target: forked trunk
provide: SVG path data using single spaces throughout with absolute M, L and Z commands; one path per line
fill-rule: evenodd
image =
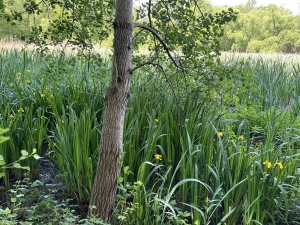
M 124 120 L 126 108 L 129 96 L 131 73 L 132 45 L 132 33 L 133 29 L 132 10 L 133 5 L 132 0 L 116 0 L 116 12 L 114 26 L 114 56 L 112 78 L 111 83 L 105 98 L 105 107 L 99 156 L 96 174 L 91 195 L 89 214 L 98 216 L 106 222 L 110 222 L 112 216 L 116 193 L 117 185 L 117 181 L 120 171 L 119 165 L 120 155 L 120 150 L 122 147 L 122 141 Z M 92 208 L 91 206 L 96 206 L 96 208 Z

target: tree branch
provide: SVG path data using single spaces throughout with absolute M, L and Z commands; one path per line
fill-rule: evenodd
M 159 67 L 162 71 L 163 69 L 163 68 L 160 64 L 156 63 L 155 63 L 152 61 L 148 61 L 146 62 L 145 62 L 133 68 L 132 71 L 133 72 L 138 69 L 144 66 L 149 65 L 153 65 Z
M 169 57 L 173 63 L 176 67 L 180 67 L 180 66 L 175 60 L 171 54 L 169 49 L 165 42 L 164 41 L 154 29 L 146 25 L 137 23 L 134 23 L 134 28 L 137 27 L 144 29 L 152 33 L 152 35 L 156 37 L 159 41 L 163 47 Z
M 151 0 L 149 0 L 148 5 L 148 14 L 149 24 L 151 28 L 152 26 L 151 13 L 151 3 L 152 5 Z

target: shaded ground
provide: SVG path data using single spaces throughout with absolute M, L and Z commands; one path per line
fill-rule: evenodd
M 17 221 L 27 221 L 27 217 L 32 217 L 35 219 L 40 217 L 40 221 L 46 221 L 50 222 L 52 218 L 59 220 L 68 217 L 77 221 L 86 218 L 88 208 L 87 204 L 83 205 L 79 205 L 77 200 L 68 195 L 64 183 L 62 176 L 60 174 L 60 170 L 53 160 L 46 155 L 47 151 L 46 143 L 43 147 L 42 154 L 43 158 L 41 158 L 37 176 L 32 182 L 25 178 L 21 182 L 10 177 L 10 190 L 5 189 L 4 181 L 0 179 L 0 209 L 4 210 L 8 207 L 12 212 L 16 211 L 17 215 L 12 218 Z M 15 198 L 20 194 L 24 196 L 18 197 L 17 204 L 20 204 L 17 209 L 13 209 L 17 206 L 11 202 L 11 198 Z M 2 221 L 0 212 L 0 225 L 3 225 Z M 68 224 L 74 224 L 73 222 Z
M 56 189 L 54 193 L 47 189 L 45 190 L 48 190 L 48 194 L 52 194 L 57 201 L 60 202 L 67 199 L 70 199 L 69 203 L 75 211 L 75 214 L 80 216 L 81 218 L 85 218 L 87 214 L 88 209 L 88 205 L 79 205 L 77 200 L 75 199 L 74 199 L 70 200 L 73 197 L 71 195 L 70 197 L 67 193 L 62 176 L 60 175 L 60 171 L 56 163 L 46 157 L 42 159 L 38 170 L 38 177 L 37 179 L 41 181 L 44 185 L 46 187 L 51 187 Z

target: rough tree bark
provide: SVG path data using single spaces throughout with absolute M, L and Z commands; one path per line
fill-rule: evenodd
M 119 167 L 120 153 L 122 146 L 123 127 L 126 108 L 129 96 L 130 96 L 130 83 L 132 71 L 131 67 L 132 61 L 132 41 L 133 21 L 132 16 L 133 0 L 117 0 L 116 3 L 115 19 L 114 24 L 114 57 L 111 83 L 105 98 L 105 110 L 104 114 L 99 156 L 96 174 L 91 195 L 90 204 L 89 215 L 96 215 L 103 219 L 106 222 L 110 222 L 112 217 L 113 208 L 115 201 L 117 186 L 117 181 L 120 171 Z M 92 206 L 96 206 L 98 208 L 93 208 Z

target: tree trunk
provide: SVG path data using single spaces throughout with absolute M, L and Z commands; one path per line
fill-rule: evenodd
M 99 156 L 96 174 L 91 195 L 90 204 L 89 215 L 94 215 L 98 216 L 106 222 L 111 222 L 117 187 L 117 181 L 120 171 L 119 165 L 120 155 L 120 150 L 122 146 L 123 129 L 125 113 L 128 100 L 130 93 L 131 66 L 132 56 L 132 37 L 133 25 L 132 14 L 133 0 L 116 0 L 116 12 L 114 26 L 114 57 L 111 83 L 105 98 L 105 109 L 104 113 Z M 96 208 L 92 208 L 92 206 L 96 206 Z

